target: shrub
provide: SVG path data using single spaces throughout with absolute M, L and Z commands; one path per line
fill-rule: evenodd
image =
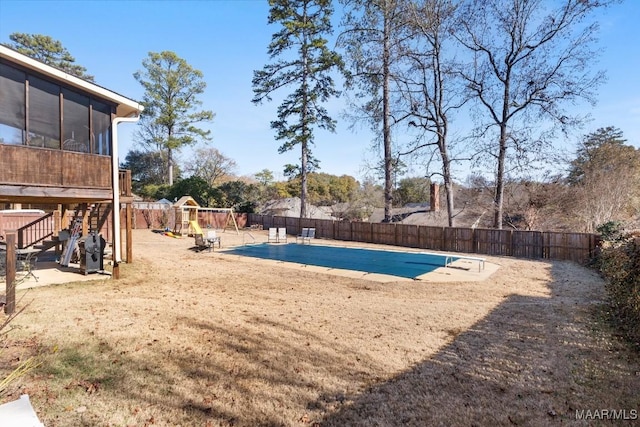
M 628 340 L 640 348 L 640 237 L 631 234 L 619 236 L 614 231 L 610 236 L 614 241 L 605 242 L 595 264 L 606 280 L 606 287 L 608 299 L 611 308 L 612 318 L 616 326 Z
M 600 234 L 603 241 L 614 242 L 620 241 L 624 238 L 623 229 L 624 231 L 623 224 L 619 221 L 610 221 L 597 227 L 596 231 Z

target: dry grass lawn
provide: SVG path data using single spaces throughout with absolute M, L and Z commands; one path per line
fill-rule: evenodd
M 11 387 L 5 402 L 27 392 L 45 426 L 330 426 L 449 425 L 486 426 L 533 425 L 590 425 L 592 421 L 576 420 L 576 411 L 601 409 L 640 410 L 640 364 L 636 354 L 612 337 L 602 317 L 603 282 L 595 273 L 572 263 L 490 258 L 502 267 L 484 282 L 429 283 L 406 281 L 384 283 L 324 274 L 222 254 L 190 251 L 194 239 L 174 239 L 144 230 L 134 231 L 134 264 L 121 266 L 122 279 L 57 285 L 30 289 L 22 301 L 30 303 L 8 335 L 8 347 L 0 351 L 0 378 L 27 356 L 37 354 L 43 364 Z M 242 238 L 228 231 L 222 235 L 223 246 L 241 242 Z

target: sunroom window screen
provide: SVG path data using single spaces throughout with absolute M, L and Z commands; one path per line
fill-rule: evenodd
M 103 155 L 109 155 L 111 150 L 110 151 L 111 134 L 110 136 L 111 114 L 111 108 L 107 105 L 94 100 L 92 101 L 93 115 L 92 121 L 93 131 L 92 140 L 95 152 L 95 153 Z
M 91 152 L 89 134 L 90 136 L 89 119 L 89 97 L 64 89 L 62 90 L 63 98 L 63 149 L 68 151 L 87 152 Z
M 0 64 L 0 138 L 3 143 L 22 144 L 25 127 L 25 81 L 26 77 L 25 73 L 1 63 Z
M 59 127 L 60 119 L 59 96 L 59 86 L 33 76 L 29 76 L 29 130 L 30 138 L 29 145 L 52 148 L 59 148 L 60 144 L 60 131 Z

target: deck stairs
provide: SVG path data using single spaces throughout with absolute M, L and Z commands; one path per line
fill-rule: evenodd
M 17 248 L 23 250 L 31 248 L 37 250 L 37 255 L 54 247 L 60 247 L 63 242 L 59 239 L 58 235 L 61 230 L 54 230 L 54 224 L 53 213 L 49 213 L 38 219 L 22 227 L 17 230 Z M 88 208 L 88 230 L 101 230 L 108 219 L 112 209 L 109 203 L 99 203 Z M 74 212 L 71 222 L 72 229 L 76 218 L 82 218 L 82 208 L 78 207 Z

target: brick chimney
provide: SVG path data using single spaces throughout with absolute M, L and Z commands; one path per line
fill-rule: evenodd
M 440 210 L 439 185 L 435 183 L 431 183 L 430 188 L 430 209 L 432 212 L 436 212 Z

